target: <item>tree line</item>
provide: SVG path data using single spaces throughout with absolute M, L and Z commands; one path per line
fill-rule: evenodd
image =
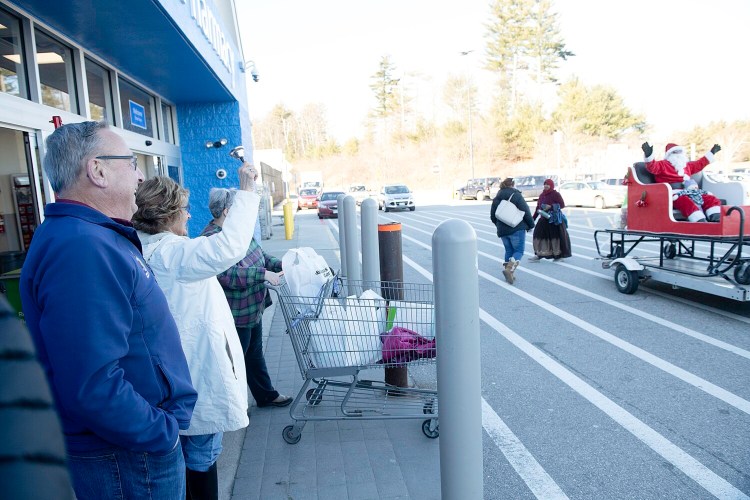
M 279 104 L 253 127 L 255 148 L 282 148 L 289 161 L 302 168 L 319 169 L 321 164 L 333 166 L 331 173 L 342 186 L 355 181 L 382 183 L 397 176 L 404 181 L 443 183 L 448 179 L 468 177 L 467 163 L 476 165 L 476 176 L 513 174 L 513 166 L 526 161 L 548 165 L 556 163 L 572 169 L 589 152 L 618 142 L 636 145 L 649 127 L 644 117 L 630 110 L 615 88 L 604 85 L 587 85 L 575 77 L 563 82 L 557 80 L 558 69 L 576 54 L 566 45 L 561 34 L 558 15 L 552 8 L 551 0 L 493 0 L 485 30 L 484 66 L 494 77 L 496 84 L 488 110 L 479 110 L 477 86 L 468 78 L 450 74 L 442 90 L 442 99 L 450 115 L 440 123 L 417 108 L 415 92 L 390 55 L 383 55 L 369 81 L 373 105 L 364 120 L 366 127 L 365 137 L 352 137 L 341 145 L 328 134 L 325 107 L 321 104 L 309 104 L 297 112 Z M 704 151 L 714 142 L 722 142 L 724 161 L 750 161 L 750 122 L 717 122 L 677 134 L 676 140 L 684 144 L 695 143 L 698 151 Z M 554 95 L 555 106 L 549 107 L 549 95 Z

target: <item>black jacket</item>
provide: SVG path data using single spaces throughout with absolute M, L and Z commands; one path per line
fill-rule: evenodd
M 534 222 L 529 208 L 521 192 L 514 188 L 503 188 L 498 192 L 491 205 L 490 218 L 492 222 L 496 227 L 498 237 L 507 236 L 521 230 L 529 230 L 534 228 Z M 512 203 L 519 209 L 525 212 L 523 219 L 514 228 L 502 222 L 495 217 L 495 212 L 497 208 L 502 200 L 508 200 Z

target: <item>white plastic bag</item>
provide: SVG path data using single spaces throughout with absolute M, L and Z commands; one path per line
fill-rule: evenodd
M 387 322 L 385 327 L 388 331 L 396 326 L 414 331 L 426 338 L 431 338 L 435 337 L 434 324 L 435 324 L 434 313 L 434 306 L 431 304 L 401 301 L 390 301 L 388 308 Z
M 282 259 L 282 268 L 292 296 L 303 297 L 316 297 L 324 284 L 333 277 L 332 273 L 324 258 L 316 253 L 311 247 L 302 247 L 288 250 Z
M 310 333 L 309 351 L 313 364 L 318 368 L 364 366 L 377 362 L 382 356 L 382 345 L 380 339 L 380 333 L 385 331 L 386 313 L 385 301 L 376 294 L 365 292 L 360 299 L 351 297 L 344 299 L 324 299 L 323 307 L 318 319 L 309 319 Z

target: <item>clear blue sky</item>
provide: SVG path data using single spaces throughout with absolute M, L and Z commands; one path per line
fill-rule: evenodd
M 237 6 L 245 56 L 255 61 L 260 74 L 260 83 L 247 82 L 251 116 L 257 120 L 280 102 L 297 111 L 306 103 L 320 102 L 326 106 L 330 131 L 340 140 L 362 133 L 362 121 L 373 103 L 369 84 L 382 56 L 387 53 L 420 93 L 420 107 L 441 116 L 442 85 L 448 74 L 470 75 L 479 85 L 483 103 L 490 98 L 492 75 L 482 69 L 485 25 L 489 17 L 489 0 L 357 0 L 237 0 Z M 615 88 L 633 111 L 645 114 L 654 131 L 650 139 L 665 141 L 671 132 L 714 120 L 750 119 L 750 0 L 632 0 L 624 1 L 591 0 L 554 0 L 567 46 L 577 55 L 562 65 L 561 78 L 576 74 L 586 85 L 606 84 Z M 462 58 L 458 52 L 472 49 L 476 52 Z

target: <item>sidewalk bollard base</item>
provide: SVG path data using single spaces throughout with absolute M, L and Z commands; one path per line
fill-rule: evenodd
M 392 386 L 405 388 L 408 387 L 408 372 L 406 366 L 397 366 L 393 367 L 387 367 L 384 369 L 385 373 L 385 383 Z

